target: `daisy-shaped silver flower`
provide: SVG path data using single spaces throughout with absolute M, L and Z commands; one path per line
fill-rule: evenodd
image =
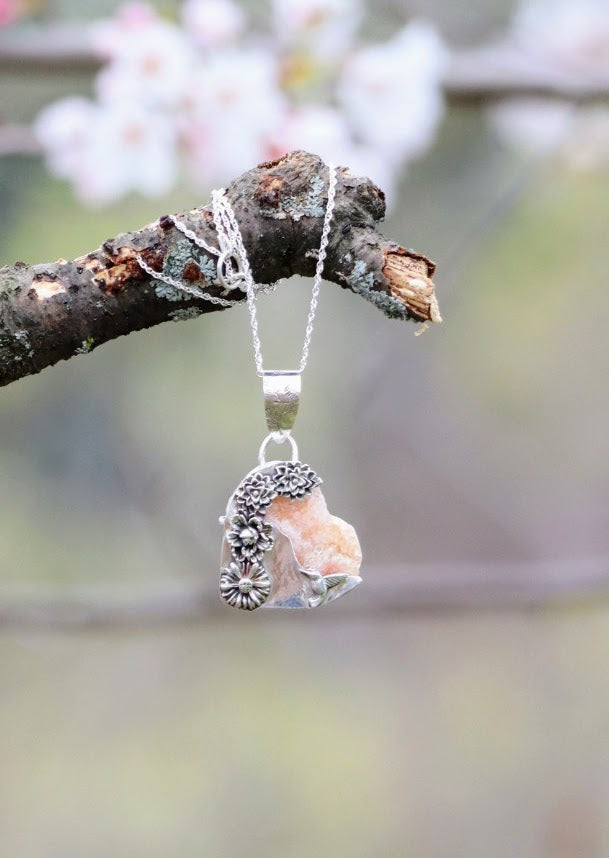
M 269 596 L 271 589 L 271 581 L 265 569 L 261 564 L 254 562 L 248 562 L 242 565 L 233 561 L 222 570 L 220 581 L 220 595 L 230 606 L 245 610 L 254 610 L 262 605 Z
M 275 467 L 273 473 L 273 479 L 275 487 L 279 493 L 294 499 L 301 498 L 312 490 L 316 486 L 320 484 L 321 480 L 309 465 L 299 462 L 282 462 Z
M 237 510 L 247 515 L 263 514 L 271 503 L 277 496 L 278 493 L 274 485 L 272 477 L 268 474 L 260 473 L 256 473 L 244 480 L 235 492 L 235 505 Z
M 242 563 L 253 560 L 257 560 L 263 553 L 271 548 L 274 542 L 271 525 L 266 524 L 260 516 L 248 516 L 242 513 L 238 513 L 231 518 L 231 526 L 226 537 L 231 547 L 233 558 Z

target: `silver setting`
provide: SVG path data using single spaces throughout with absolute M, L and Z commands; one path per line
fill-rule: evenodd
M 273 527 L 265 522 L 265 515 L 272 501 L 281 494 L 295 501 L 302 498 L 322 481 L 308 465 L 295 460 L 291 461 L 264 462 L 245 477 L 238 486 L 228 503 L 226 516 L 221 516 L 220 523 L 225 527 L 225 543 L 230 551 L 230 558 L 225 558 L 220 581 L 221 596 L 230 606 L 252 611 L 259 607 L 267 600 L 272 590 L 272 581 L 263 564 L 263 555 L 273 550 L 275 543 L 275 533 Z M 272 440 L 289 441 L 297 455 L 295 442 L 288 433 L 279 433 L 280 437 L 268 436 L 263 445 Z M 299 596 L 299 607 L 307 607 Z M 315 597 L 320 594 L 313 590 Z
M 266 422 L 270 433 L 274 432 L 292 429 L 296 420 L 301 394 L 301 371 L 281 370 L 264 371 L 262 377 Z
M 271 591 L 271 580 L 263 566 L 257 562 L 240 564 L 233 561 L 222 570 L 220 581 L 220 593 L 222 597 L 230 606 L 245 610 L 254 610 L 261 606 L 267 599 Z

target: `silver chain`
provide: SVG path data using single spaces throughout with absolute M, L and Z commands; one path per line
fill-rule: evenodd
M 328 198 L 319 250 L 318 251 L 316 269 L 312 289 L 311 299 L 305 332 L 305 336 L 299 370 L 302 373 L 307 365 L 310 345 L 312 336 L 320 289 L 329 240 L 331 222 L 334 212 L 335 196 L 337 180 L 337 170 L 333 164 L 328 164 L 329 173 Z
M 175 217 L 171 217 L 175 227 L 197 246 L 218 258 L 217 267 L 219 281 L 224 287 L 226 292 L 245 286 L 247 302 L 249 311 L 256 371 L 259 376 L 264 376 L 263 362 L 257 317 L 256 298 L 257 291 L 271 292 L 277 285 L 260 286 L 254 281 L 238 222 L 224 189 L 212 190 L 212 208 L 219 248 L 211 246 Z M 307 364 L 330 233 L 330 228 L 334 210 L 337 176 L 336 167 L 330 163 L 329 167 L 328 197 L 312 290 L 299 369 L 300 373 L 304 372 Z M 191 295 L 225 307 L 233 306 L 236 302 L 213 296 L 194 288 L 150 267 L 138 254 L 136 258 L 141 268 L 152 277 Z
M 258 326 L 254 281 L 238 223 L 224 190 L 217 190 L 212 193 L 213 212 L 220 243 L 232 249 L 228 252 L 239 262 L 245 284 L 249 311 L 256 371 L 259 376 L 264 376 L 263 361 Z M 320 245 L 317 255 L 317 261 L 305 334 L 299 372 L 304 372 L 307 364 L 324 266 L 329 240 L 330 228 L 334 210 L 337 176 L 336 166 L 329 165 L 328 199 L 325 214 Z
M 219 297 L 211 295 L 188 285 L 154 269 L 146 263 L 140 255 L 136 255 L 136 259 L 140 267 L 153 278 L 161 281 L 173 287 L 177 290 L 182 291 L 193 296 L 224 307 L 230 307 L 234 305 L 235 301 L 229 301 Z

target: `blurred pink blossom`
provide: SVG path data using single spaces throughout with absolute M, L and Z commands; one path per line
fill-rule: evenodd
M 16 0 L 0 0 L 0 26 L 5 26 L 15 21 L 20 16 L 20 10 Z

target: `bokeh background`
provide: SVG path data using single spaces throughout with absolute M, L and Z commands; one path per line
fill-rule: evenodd
M 449 104 L 433 146 L 396 176 L 384 233 L 438 261 L 437 287 L 444 323 L 415 338 L 415 326 L 390 320 L 352 294 L 324 286 L 296 434 L 303 455 L 323 475 L 330 508 L 357 527 L 364 553 L 363 576 L 400 600 L 401 610 L 381 612 L 364 585 L 332 607 L 303 616 L 265 612 L 236 617 L 223 606 L 183 621 L 138 622 L 138 603 L 216 588 L 220 536 L 217 519 L 238 479 L 252 466 L 265 429 L 245 307 L 133 335 L 2 389 L 0 415 L 0 854 L 17 858 L 200 856 L 404 856 L 489 858 L 595 858 L 609 855 L 609 602 L 601 585 L 589 593 L 589 568 L 603 569 L 609 556 L 608 167 L 603 158 L 578 170 L 561 155 L 513 149 L 500 140 L 483 107 Z M 111 205 L 86 209 L 37 156 L 13 154 L 0 159 L 0 260 L 37 262 L 82 254 L 112 235 L 208 198 L 185 177 L 160 199 L 128 194 Z M 379 2 L 366 8 L 361 38 L 382 39 L 423 11 L 450 47 L 490 42 L 509 27 L 515 9 L 508 1 L 433 3 Z M 292 281 L 259 301 L 266 364 L 288 365 L 300 349 L 310 283 Z M 29 123 L 53 98 L 92 90 L 90 75 L 50 76 L 6 70 L 0 79 L 0 111 L 5 122 Z M 441 585 L 454 592 L 467 569 L 474 569 L 482 589 L 489 578 L 535 587 L 538 568 L 545 576 L 532 603 L 526 597 L 452 606 Z M 133 622 L 48 624 L 43 606 L 84 602 L 133 605 Z M 34 25 L 113 14 L 118 3 L 58 0 L 34 12 Z M 442 579 L 419 605 L 408 601 L 409 581 L 424 587 L 426 568 Z M 15 605 L 40 606 L 24 623 L 6 621 Z M 250 4 L 249 12 L 263 24 L 267 6 Z M 561 575 L 571 582 L 561 597 Z

